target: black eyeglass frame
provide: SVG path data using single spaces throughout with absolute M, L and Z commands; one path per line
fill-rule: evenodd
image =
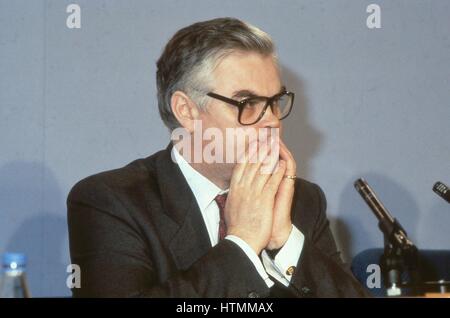
M 271 97 L 259 96 L 253 96 L 239 101 L 211 92 L 207 93 L 206 95 L 213 98 L 220 100 L 226 103 L 237 107 L 239 111 L 238 116 L 238 120 L 241 125 L 252 125 L 256 123 L 261 120 L 270 105 L 273 113 L 273 102 L 277 99 L 284 95 L 288 95 L 291 99 L 291 102 L 289 106 L 289 111 L 282 117 L 278 120 L 283 120 L 289 115 L 292 110 L 293 105 L 295 97 L 295 93 L 288 91 L 285 88 L 283 91 Z M 241 123 L 241 117 L 246 104 L 250 101 L 255 99 L 260 100 L 267 100 L 264 107 L 260 114 L 254 122 L 250 123 Z

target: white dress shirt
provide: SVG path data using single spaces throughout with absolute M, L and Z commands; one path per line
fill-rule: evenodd
M 264 249 L 261 254 L 262 262 L 255 252 L 245 241 L 238 237 L 233 235 L 227 235 L 225 239 L 232 241 L 242 249 L 254 265 L 256 270 L 266 283 L 269 288 L 273 286 L 274 282 L 270 279 L 269 274 L 285 286 L 289 285 L 292 275 L 290 268 L 297 265 L 304 243 L 304 236 L 294 225 L 288 239 L 273 260 Z M 218 195 L 228 192 L 228 190 L 222 190 L 212 182 L 197 171 L 188 163 L 175 147 L 172 148 L 172 158 L 178 165 L 195 197 L 207 229 L 212 247 L 218 243 L 218 234 L 220 218 L 219 208 L 214 199 Z

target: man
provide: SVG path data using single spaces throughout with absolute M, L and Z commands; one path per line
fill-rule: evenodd
M 157 83 L 159 112 L 166 126 L 173 132 L 182 129 L 190 136 L 212 130 L 222 135 L 228 152 L 236 147 L 229 147 L 230 139 L 226 129 L 241 129 L 240 132 L 268 130 L 269 144 L 259 137 L 244 142 L 244 151 L 233 161 L 192 160 L 192 153 L 198 154 L 208 144 L 205 138 L 199 143 L 188 138 L 171 142 L 167 148 L 145 159 L 137 160 L 122 168 L 88 177 L 75 185 L 68 197 L 68 219 L 72 262 L 81 266 L 81 288 L 72 290 L 75 296 L 214 297 L 356 297 L 366 295 L 363 289 L 342 264 L 325 214 L 326 204 L 325 197 L 318 186 L 296 177 L 296 162 L 280 137 L 281 120 L 289 114 L 293 105 L 294 93 L 287 91 L 281 81 L 273 43 L 267 34 L 253 26 L 232 18 L 220 18 L 191 25 L 177 32 L 169 42 L 157 63 Z M 250 152 L 255 143 L 259 151 Z

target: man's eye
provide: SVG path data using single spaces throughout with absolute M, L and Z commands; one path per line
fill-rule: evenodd
M 273 105 L 278 107 L 280 103 L 280 99 L 282 98 L 276 98 L 275 101 L 274 99 L 272 103 Z
M 245 105 L 249 107 L 253 107 L 258 105 L 259 104 L 259 100 L 248 99 L 250 100 L 246 100 Z

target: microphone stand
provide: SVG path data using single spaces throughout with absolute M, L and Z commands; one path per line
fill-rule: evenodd
M 393 222 L 385 218 L 380 220 L 378 225 L 384 236 L 384 252 L 380 259 L 381 270 L 383 274 L 388 296 L 401 296 L 402 292 L 401 287 L 411 287 L 409 295 L 417 295 L 421 294 L 420 281 L 418 266 L 419 266 L 418 255 L 418 249 L 407 236 L 406 232 L 400 224 L 397 219 L 393 218 Z M 404 273 L 409 274 L 409 283 L 405 285 L 402 280 Z
M 411 291 L 412 295 L 418 295 L 420 291 L 421 282 L 418 269 L 419 263 L 419 256 L 418 249 L 408 237 L 405 231 L 398 221 L 389 212 L 378 199 L 376 195 L 364 179 L 357 179 L 354 184 L 355 188 L 366 202 L 379 221 L 378 225 L 384 236 L 384 252 L 380 259 L 380 264 L 387 290 L 388 296 L 398 296 L 402 295 L 401 287 L 411 287 Z M 408 285 L 403 284 L 402 277 L 404 273 L 411 275 Z

